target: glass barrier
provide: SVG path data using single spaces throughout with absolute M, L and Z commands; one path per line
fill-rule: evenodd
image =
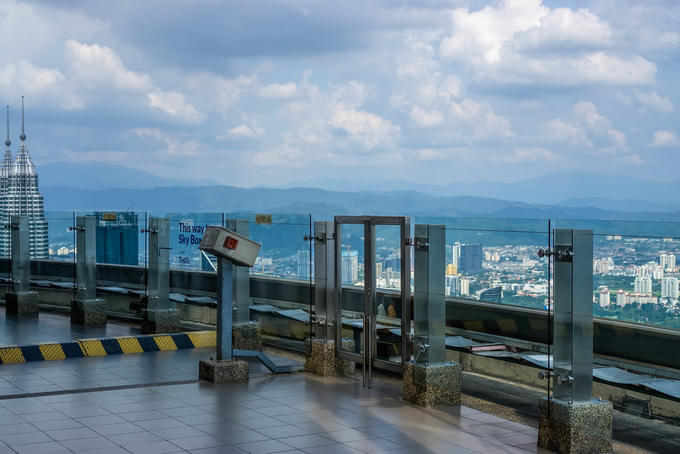
M 311 321 L 314 313 L 313 298 L 313 244 L 309 239 L 313 234 L 313 226 L 311 215 L 285 214 L 271 214 L 261 215 L 249 213 L 227 213 L 225 217 L 225 225 L 239 232 L 246 232 L 250 239 L 262 245 L 254 267 L 250 269 L 250 275 L 260 278 L 273 278 L 291 280 L 293 294 L 287 295 L 279 293 L 251 295 L 249 315 L 250 321 L 259 322 L 263 342 L 302 349 L 305 340 L 311 337 Z
M 340 262 L 339 279 L 342 286 L 339 293 L 338 303 L 340 307 L 340 315 L 342 323 L 340 349 L 347 352 L 364 355 L 365 333 L 364 327 L 365 313 L 365 304 L 363 291 L 365 274 L 364 265 L 365 252 L 364 247 L 364 225 L 348 224 L 341 224 L 341 237 L 338 239 L 341 257 Z
M 96 216 L 96 240 L 97 246 L 96 257 L 97 263 L 136 266 L 143 266 L 145 262 L 146 252 L 144 248 L 144 235 L 143 230 L 146 224 L 146 213 L 129 211 L 82 211 L 74 213 L 74 216 Z
M 199 213 L 195 212 L 177 213 L 170 213 L 153 213 L 152 216 L 165 217 L 169 218 L 170 240 L 170 268 L 175 269 L 209 271 L 216 271 L 216 261 L 214 257 L 204 253 L 198 249 L 200 243 L 207 226 L 212 225 L 224 226 L 224 213 Z
M 680 269 L 676 258 L 680 256 L 680 223 L 665 222 L 576 220 L 554 220 L 555 228 L 589 229 L 593 231 L 593 311 L 595 316 L 607 319 L 646 324 L 667 328 L 680 329 L 680 302 L 678 296 L 678 283 L 680 279 Z
M 49 260 L 66 261 L 74 262 L 75 258 L 75 233 L 71 228 L 75 223 L 75 213 L 67 211 L 45 211 L 45 217 L 48 227 L 48 246 Z
M 543 309 L 548 309 L 549 284 L 547 260 L 538 258 L 537 250 L 548 248 L 549 240 L 548 220 L 476 218 L 451 218 L 417 217 L 415 224 L 442 224 L 446 226 L 446 256 L 445 291 L 447 296 L 462 299 Z

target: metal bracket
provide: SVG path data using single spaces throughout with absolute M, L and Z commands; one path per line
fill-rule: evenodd
M 423 238 L 416 237 L 415 239 L 414 237 L 414 248 L 420 250 L 425 250 L 429 248 L 429 242 L 427 239 Z
M 572 384 L 574 379 L 573 378 L 572 376 L 565 376 L 561 375 L 557 377 L 557 383 L 560 385 L 568 384 Z
M 564 262 L 572 262 L 573 258 L 573 250 L 571 246 L 558 246 L 558 249 L 556 251 L 552 251 L 549 249 L 539 249 L 537 254 L 540 258 L 553 256 L 557 261 Z
M 85 227 L 71 226 L 69 227 L 69 231 L 73 231 L 82 232 L 86 231 Z
M 540 371 L 538 374 L 538 378 L 542 380 L 546 379 L 547 378 L 553 377 L 555 376 L 554 372 L 550 371 Z
M 19 226 L 15 224 L 4 224 L 4 226 L 2 226 L 6 229 L 13 230 L 19 230 Z
M 317 241 L 323 243 L 330 239 L 332 240 L 335 239 L 335 234 L 333 233 L 328 234 L 324 233 L 320 233 L 316 235 L 304 235 L 303 240 L 306 241 Z
M 142 229 L 141 228 L 140 233 L 158 233 L 158 229 L 154 228 L 150 229 Z

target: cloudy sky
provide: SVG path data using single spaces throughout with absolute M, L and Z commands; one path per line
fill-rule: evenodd
M 331 1 L 285 0 L 219 1 L 215 0 L 19 1 L 0 1 L 0 99 L 12 107 L 13 147 L 18 143 L 20 95 L 26 95 L 28 145 L 36 165 L 57 161 L 102 162 L 123 165 L 169 177 L 206 178 L 240 186 L 273 185 L 323 178 L 380 178 L 439 184 L 496 179 L 510 181 L 556 171 L 594 171 L 656 179 L 677 179 L 680 160 L 680 3 L 676 1 L 421 0 Z

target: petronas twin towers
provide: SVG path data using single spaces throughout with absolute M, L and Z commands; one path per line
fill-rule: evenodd
M 48 226 L 44 214 L 44 205 L 43 196 L 39 193 L 38 182 L 38 176 L 28 153 L 24 128 L 24 108 L 22 95 L 22 131 L 20 137 L 21 141 L 16 159 L 12 158 L 9 124 L 9 105 L 7 109 L 7 138 L 5 142 L 6 148 L 0 171 L 0 212 L 2 216 L 2 221 L 0 225 L 0 256 L 7 257 L 10 253 L 10 231 L 8 227 L 11 215 L 23 215 L 28 217 L 31 257 L 35 259 L 47 259 L 49 254 L 48 239 Z

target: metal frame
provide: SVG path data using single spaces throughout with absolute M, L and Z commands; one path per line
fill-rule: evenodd
M 410 218 L 401 216 L 335 216 L 334 221 L 335 241 L 335 281 L 337 286 L 336 329 L 336 356 L 343 359 L 361 362 L 364 366 L 364 385 L 371 386 L 372 367 L 376 367 L 398 373 L 402 371 L 403 364 L 410 360 L 411 355 L 410 334 L 411 308 L 410 279 L 410 248 L 408 240 L 410 236 Z M 392 362 L 376 359 L 376 329 L 375 310 L 376 288 L 375 263 L 375 229 L 377 225 L 394 226 L 400 226 L 401 275 L 401 363 L 397 364 Z M 363 355 L 342 350 L 342 281 L 341 277 L 342 263 L 342 224 L 355 225 L 364 225 L 364 290 Z

